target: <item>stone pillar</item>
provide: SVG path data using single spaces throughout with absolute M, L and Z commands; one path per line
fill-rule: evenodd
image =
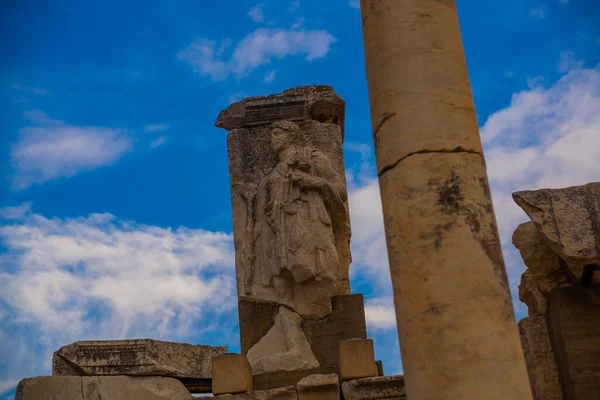
M 247 98 L 231 105 L 220 113 L 215 125 L 229 131 L 228 146 L 240 329 L 241 351 L 251 364 L 254 389 L 269 389 L 292 385 L 308 375 L 337 373 L 339 362 L 339 341 L 352 338 L 366 339 L 363 299 L 361 294 L 350 294 L 349 278 L 350 252 L 350 230 L 345 173 L 342 150 L 345 102 L 329 86 L 308 86 L 289 89 L 280 94 Z
M 468 399 L 532 399 L 504 266 L 460 33 L 455 0 L 361 0 L 365 53 L 374 139 L 401 350 L 408 398 L 423 400 L 445 398 Z

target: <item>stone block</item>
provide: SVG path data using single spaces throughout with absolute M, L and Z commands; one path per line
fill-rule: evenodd
M 406 399 L 404 383 L 404 378 L 401 374 L 396 376 L 378 377 L 358 379 L 354 380 L 346 381 L 342 383 L 342 392 L 345 400 L 377 400 L 381 399 L 396 400 Z
M 232 394 L 252 391 L 252 376 L 250 364 L 248 362 L 245 355 L 239 354 L 228 354 L 219 356 L 212 357 L 212 387 L 214 395 L 231 393 Z
M 48 376 L 22 380 L 17 387 L 16 400 L 99 400 L 103 399 L 118 400 L 193 400 L 194 398 L 182 384 L 177 379 L 161 377 L 98 376 L 94 377 L 65 376 Z
M 376 360 L 375 362 L 377 370 L 378 377 L 379 376 L 384 376 L 383 365 L 382 361 L 380 360 Z
M 27 378 L 20 381 L 17 386 L 15 400 L 49 400 L 53 399 L 68 400 L 83 400 L 82 378 L 74 376 L 59 376 L 55 377 L 41 376 L 42 377 Z
M 139 339 L 137 340 L 81 341 L 62 347 L 53 354 L 53 369 L 52 374 L 56 376 L 67 375 L 91 376 L 114 375 L 141 376 L 163 376 L 181 378 L 211 378 L 211 360 L 213 356 L 225 354 L 227 350 L 225 346 L 217 347 L 158 341 L 149 339 Z
M 337 374 L 314 374 L 316 375 L 311 375 L 304 378 L 297 383 L 298 400 L 340 400 L 339 380 Z
M 556 362 L 565 400 L 598 399 L 600 396 L 600 284 L 593 284 L 586 288 L 580 287 L 571 287 L 552 290 L 548 304 L 547 322 L 549 335 Z
M 518 326 L 523 348 L 530 382 L 534 399 L 553 400 L 562 400 L 562 396 L 558 373 L 554 356 L 550 342 L 546 325 L 546 319 L 542 316 L 536 317 L 528 317 L 519 321 Z
M 376 377 L 378 373 L 374 357 L 374 347 L 372 339 L 349 339 L 340 341 L 339 362 L 340 379 L 343 381 L 353 379 L 372 377 Z

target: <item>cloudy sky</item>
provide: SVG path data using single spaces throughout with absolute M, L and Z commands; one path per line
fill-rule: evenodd
M 221 0 L 215 8 L 200 0 L 127 2 L 111 0 L 99 2 L 20 0 L 1 4 L 0 155 L 0 398 L 12 398 L 17 381 L 25 377 L 51 374 L 51 352 L 72 341 L 90 339 L 146 338 L 229 346 L 230 351 L 239 351 L 226 142 L 226 132 L 213 126 L 219 111 L 243 97 L 276 93 L 296 85 L 329 84 L 347 101 L 345 154 L 349 180 L 354 262 L 351 268 L 353 291 L 365 293 L 369 335 L 375 339 L 377 358 L 383 360 L 387 375 L 401 372 L 379 198 L 375 174 L 358 2 L 346 0 L 255 1 Z M 513 190 L 576 185 L 600 179 L 600 3 L 593 0 L 458 0 L 465 49 L 518 319 L 526 315 L 526 308 L 516 300 L 516 289 L 524 267 L 509 241 L 512 232 L 526 217 L 509 199 Z

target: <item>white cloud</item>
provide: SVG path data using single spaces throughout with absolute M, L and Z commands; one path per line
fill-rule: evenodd
M 41 183 L 63 177 L 71 177 L 78 173 L 114 163 L 132 148 L 132 141 L 126 136 L 125 132 L 119 129 L 88 126 L 78 126 L 68 125 L 61 121 L 53 120 L 47 117 L 43 112 L 29 112 L 26 116 L 37 126 L 30 126 L 20 129 L 18 141 L 11 147 L 10 156 L 15 173 L 12 179 L 13 188 L 17 190 L 25 189 L 36 183 Z
M 553 85 L 546 88 L 539 86 L 514 94 L 508 107 L 491 115 L 481 129 L 490 181 L 512 289 L 516 299 L 516 291 L 524 267 L 511 242 L 512 233 L 520 223 L 528 218 L 512 200 L 511 193 L 515 191 L 566 187 L 600 180 L 600 73 L 600 65 L 590 69 L 581 68 L 580 62 L 570 63 L 574 68 Z
M 169 125 L 165 124 L 155 124 L 151 125 L 147 125 L 144 127 L 144 131 L 149 132 L 158 132 L 167 130 L 171 127 Z
M 7 207 L 0 208 L 0 219 L 7 219 L 12 220 L 17 219 L 21 219 L 31 211 L 31 207 L 33 203 L 29 202 L 25 202 L 19 206 Z
M 580 68 L 584 65 L 584 62 L 576 59 L 574 52 L 570 50 L 567 50 L 560 53 L 560 57 L 558 65 L 558 69 L 560 73 L 565 73 L 573 69 Z
M 291 27 L 291 29 L 298 29 L 304 26 L 305 20 L 306 19 L 302 17 L 298 17 L 295 22 Z
M 37 87 L 30 87 L 24 86 L 20 84 L 13 84 L 12 87 L 14 89 L 39 95 L 49 95 L 50 93 L 49 91 L 43 88 Z
M 264 77 L 263 80 L 265 83 L 269 83 L 273 82 L 276 77 L 276 72 L 275 70 L 271 70 L 266 72 Z
M 300 5 L 300 1 L 292 1 L 290 9 L 290 13 L 292 13 L 292 14 L 296 12 Z
M 530 11 L 530 17 L 538 19 L 543 19 L 546 17 L 547 11 L 546 7 L 545 6 L 541 6 L 539 7 L 534 9 Z
M 160 136 L 152 141 L 149 146 L 151 148 L 156 148 L 166 143 L 167 139 L 165 136 Z
M 350 6 L 354 8 L 360 8 L 360 0 L 351 0 L 349 3 Z
M 396 315 L 392 297 L 383 297 L 368 300 L 365 305 L 365 314 L 368 326 L 372 329 L 378 330 L 381 329 L 396 329 Z
M 0 226 L 0 238 L 6 251 L 0 255 L 0 287 L 0 337 L 3 343 L 3 356 L 0 363 L 1 381 L 9 381 L 33 375 L 49 373 L 51 352 L 63 345 L 78 340 L 152 337 L 158 339 L 191 341 L 206 340 L 201 334 L 219 328 L 218 344 L 228 344 L 237 339 L 233 331 L 235 305 L 232 238 L 229 234 L 182 228 L 176 230 L 121 221 L 109 214 L 93 214 L 86 217 L 67 219 L 49 218 L 36 214 L 29 214 L 20 219 Z
M 264 19 L 262 5 L 258 5 L 249 10 L 247 14 L 254 22 L 260 23 L 264 21 Z
M 200 38 L 196 38 L 189 47 L 182 51 L 178 56 L 180 60 L 187 62 L 193 67 L 195 72 L 203 76 L 207 76 L 216 81 L 226 80 L 232 74 L 238 79 L 247 75 L 258 67 L 269 64 L 273 60 L 295 55 L 303 55 L 309 61 L 324 57 L 329 51 L 330 45 L 337 40 L 325 30 L 302 30 L 268 29 L 262 28 L 250 33 L 237 44 L 227 60 L 223 56 L 224 50 L 229 47 L 230 42 L 224 40 L 219 47 L 217 42 Z

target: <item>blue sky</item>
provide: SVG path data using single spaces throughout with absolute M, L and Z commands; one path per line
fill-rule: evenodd
M 51 351 L 75 340 L 141 337 L 229 346 L 231 351 L 239 350 L 233 268 L 226 132 L 213 126 L 219 111 L 243 97 L 276 93 L 296 85 L 329 84 L 347 101 L 345 154 L 349 180 L 354 262 L 351 268 L 353 291 L 365 293 L 370 336 L 376 340 L 376 352 L 388 375 L 401 372 L 371 141 L 371 130 L 361 34 L 360 12 L 354 0 L 253 1 L 223 0 L 214 9 L 202 0 L 128 2 L 108 0 L 101 2 L 23 0 L 2 3 L 0 44 L 2 52 L 0 83 L 0 283 L 3 288 L 0 298 L 0 396 L 11 397 L 17 382 L 24 377 L 50 374 Z M 516 301 L 516 288 L 524 267 L 510 242 L 511 233 L 526 217 L 509 199 L 513 190 L 581 184 L 600 179 L 600 3 L 590 0 L 552 0 L 474 1 L 458 0 L 463 39 L 509 275 L 519 319 L 526 314 L 526 307 Z

